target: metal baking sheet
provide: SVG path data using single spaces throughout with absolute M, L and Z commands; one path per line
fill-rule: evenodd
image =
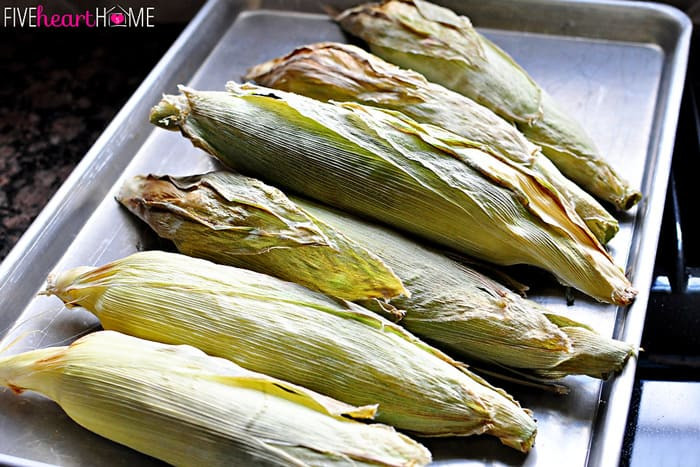
M 600 332 L 636 344 L 640 343 L 664 202 L 685 70 L 691 26 L 686 16 L 673 8 L 650 3 L 575 0 L 559 1 L 454 1 L 442 3 L 467 16 L 490 38 L 515 57 L 562 105 L 582 122 L 605 155 L 646 196 L 638 208 L 621 216 L 621 231 L 610 245 L 617 262 L 625 267 L 640 295 L 626 310 L 595 303 L 579 295 L 574 306 L 567 308 L 561 288 L 537 289 L 534 298 L 555 311 L 589 323 Z M 148 110 L 164 92 L 174 92 L 180 83 L 203 89 L 222 89 L 226 80 L 239 78 L 249 66 L 290 51 L 295 46 L 322 40 L 347 41 L 341 30 L 322 13 L 319 1 L 209 1 L 120 112 L 0 267 L 0 327 L 3 339 L 0 345 L 8 354 L 35 347 L 65 344 L 99 326 L 87 311 L 65 309 L 56 298 L 36 296 L 49 272 L 83 264 L 97 265 L 154 245 L 154 236 L 112 199 L 125 176 L 148 172 L 186 175 L 211 169 L 215 163 L 178 134 L 154 128 L 147 123 Z M 509 388 L 524 406 L 533 409 L 540 429 L 535 447 L 529 455 L 520 454 L 487 437 L 423 440 L 433 452 L 436 465 L 614 465 L 618 463 L 635 369 L 633 362 L 622 374 L 603 384 L 587 377 L 570 377 L 562 381 L 572 389 L 568 396 L 556 396 L 522 388 Z M 54 403 L 32 393 L 18 397 L 8 391 L 0 392 L 0 462 L 13 465 L 103 465 L 124 466 L 158 464 L 154 460 L 95 435 L 74 424 Z M 325 2 L 342 9 L 356 2 Z

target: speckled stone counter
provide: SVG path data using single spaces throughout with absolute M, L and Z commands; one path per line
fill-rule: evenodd
M 55 30 L 48 32 L 26 29 L 0 30 L 0 261 L 5 256 L 115 115 L 184 28 L 184 24 L 158 25 L 151 29 L 111 30 Z

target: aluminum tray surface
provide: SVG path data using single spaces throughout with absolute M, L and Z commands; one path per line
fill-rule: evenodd
M 554 311 L 588 323 L 604 335 L 612 335 L 635 344 L 640 342 L 664 201 L 688 49 L 691 22 L 681 13 L 670 7 L 642 3 L 581 1 L 546 2 L 534 0 L 481 2 L 474 0 L 444 4 L 467 16 L 490 38 L 507 51 L 587 129 L 603 153 L 634 186 L 641 187 L 646 199 L 635 209 L 621 216 L 621 231 L 609 246 L 619 264 L 624 265 L 640 294 L 633 305 L 623 310 L 593 302 L 577 294 L 575 305 L 567 308 L 561 287 L 538 288 L 532 297 Z M 217 165 L 177 133 L 156 129 L 147 123 L 148 110 L 164 92 L 173 93 L 180 82 L 201 89 L 222 89 L 227 80 L 240 78 L 249 66 L 288 52 L 295 46 L 322 40 L 347 41 L 341 30 L 321 12 L 318 1 L 241 2 L 214 0 L 207 3 L 103 134 L 0 267 L 0 327 L 3 331 L 1 349 L 18 340 L 6 353 L 53 345 L 63 345 L 98 327 L 95 317 L 80 309 L 66 310 L 55 297 L 37 297 L 49 272 L 79 265 L 98 265 L 156 244 L 153 233 L 118 205 L 113 196 L 125 177 L 148 172 L 182 175 L 205 171 Z M 534 410 L 539 429 L 536 447 L 526 456 L 500 445 L 496 438 L 480 437 L 423 440 L 433 453 L 436 465 L 617 465 L 634 375 L 634 363 L 620 375 L 603 384 L 587 377 L 568 377 L 562 382 L 572 388 L 569 396 L 556 396 L 528 389 L 508 388 L 523 405 Z M 71 421 L 54 402 L 28 392 L 18 398 L 10 391 L 0 392 L 0 462 L 18 465 L 103 465 L 124 466 L 157 464 L 154 460 L 88 432 Z M 352 7 L 352 2 L 332 3 L 339 8 Z

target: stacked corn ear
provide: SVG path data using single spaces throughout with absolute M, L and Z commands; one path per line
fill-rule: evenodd
M 0 383 L 18 393 L 25 390 L 37 391 L 56 401 L 74 421 L 93 432 L 174 465 L 356 465 L 407 466 L 426 465 L 430 460 L 430 454 L 423 446 L 385 425 L 360 423 L 351 419 L 372 419 L 377 406 L 354 407 L 281 380 L 246 370 L 224 359 L 211 357 L 192 347 L 161 344 L 103 330 L 84 337 L 69 346 L 40 349 L 0 359 Z
M 286 56 L 275 59 L 252 68 L 245 78 L 264 86 L 300 94 L 319 100 L 353 101 L 399 111 L 420 123 L 434 124 L 482 145 L 482 149 L 498 157 L 505 158 L 538 171 L 569 201 L 588 227 L 602 243 L 607 243 L 619 230 L 618 222 L 591 196 L 561 174 L 551 161 L 542 155 L 539 148 L 531 143 L 513 126 L 488 109 L 465 96 L 428 81 L 420 74 L 397 67 L 355 46 L 337 43 L 318 43 L 297 48 Z
M 365 4 L 345 11 L 336 17 L 343 29 L 367 42 L 372 52 L 394 64 L 420 72 L 429 80 L 472 98 L 515 125 L 553 161 L 565 175 L 596 196 L 613 204 L 620 210 L 629 209 L 641 199 L 641 193 L 629 185 L 600 155 L 593 142 L 579 124 L 559 109 L 557 105 L 510 56 L 475 30 L 468 19 L 449 10 L 421 0 L 390 0 L 379 3 Z
M 265 272 L 336 297 L 352 301 L 376 298 L 389 298 L 407 293 L 398 277 L 377 256 L 349 240 L 344 235 L 313 219 L 300 210 L 281 193 L 257 180 L 230 173 L 212 173 L 205 177 L 136 177 L 125 184 L 118 199 L 155 228 L 162 237 L 173 240 L 179 251 L 188 255 Z M 148 193 L 148 197 L 139 197 L 137 193 Z M 173 224 L 173 214 L 180 220 Z
M 228 84 L 229 92 L 202 92 L 184 88 L 181 96 L 167 96 L 151 111 L 151 122 L 167 129 L 179 130 L 195 144 L 240 172 L 257 177 L 342 209 L 370 216 L 380 221 L 417 234 L 467 254 L 499 264 L 530 264 L 549 270 L 563 283 L 574 287 L 599 300 L 619 304 L 629 304 L 636 293 L 624 274 L 566 201 L 538 174 L 509 161 L 503 161 L 479 149 L 480 145 L 438 127 L 418 123 L 400 113 L 352 103 L 328 104 L 298 95 L 252 85 Z
M 281 192 L 256 180 L 235 173 L 219 171 L 190 177 L 138 176 L 125 182 L 118 197 L 119 201 L 151 226 L 160 236 L 173 240 L 181 252 L 223 263 L 244 267 L 302 284 L 318 290 L 331 290 L 336 277 L 344 275 L 344 267 L 354 274 L 355 264 L 342 249 L 326 251 L 326 245 L 302 244 L 308 233 L 275 230 L 278 225 L 291 225 L 295 219 L 306 219 L 308 231 L 323 231 L 328 238 L 341 238 L 354 251 L 364 251 L 381 259 L 386 268 L 405 280 L 413 294 L 409 297 L 391 300 L 393 305 L 407 312 L 401 324 L 417 335 L 463 355 L 514 368 L 528 370 L 541 377 L 555 378 L 571 374 L 584 374 L 599 378 L 621 369 L 635 349 L 630 345 L 600 336 L 582 324 L 551 314 L 536 303 L 522 298 L 480 273 L 387 229 L 374 225 L 327 207 L 297 197 L 293 203 Z M 266 248 L 255 252 L 259 238 L 244 233 L 246 223 L 244 219 L 251 219 L 251 228 L 268 233 Z M 318 249 L 323 249 L 334 269 L 326 272 L 315 263 Z M 279 213 L 279 217 L 266 217 L 263 224 L 255 214 L 260 211 Z M 392 310 L 384 302 L 366 306 Z M 259 200 L 255 205 L 240 200 L 245 198 Z M 225 219 L 231 219 L 229 229 Z M 366 280 L 372 281 L 371 271 Z
M 247 270 L 224 266 L 178 254 L 154 251 L 139 253 L 100 267 L 73 269 L 49 279 L 46 293 L 59 296 L 68 306 L 82 306 L 95 314 L 105 328 L 164 343 L 193 345 L 212 355 L 227 358 L 248 369 L 293 382 L 348 403 L 360 405 L 378 403 L 377 420 L 416 434 L 428 436 L 462 436 L 485 433 L 498 437 L 505 445 L 527 452 L 535 441 L 536 425 L 530 414 L 502 390 L 494 388 L 459 364 L 391 322 L 353 303 L 337 300 L 295 284 Z
M 426 248 L 387 229 L 368 224 L 336 210 L 329 209 L 316 203 L 294 199 L 298 204 L 318 219 L 336 228 L 366 248 L 376 252 L 403 280 L 407 288 L 413 292 L 410 297 L 400 297 L 390 301 L 393 306 L 406 311 L 402 324 L 413 333 L 460 354 L 513 368 L 527 370 L 542 378 L 560 378 L 570 374 L 583 374 L 598 378 L 604 378 L 622 369 L 629 358 L 637 352 L 630 344 L 601 336 L 586 325 L 552 313 L 533 301 L 524 299 L 486 276 L 433 250 Z

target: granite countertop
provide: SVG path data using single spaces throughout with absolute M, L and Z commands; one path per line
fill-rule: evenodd
M 180 33 L 185 24 L 169 24 L 141 30 L 55 30 L 48 32 L 27 29 L 3 30 L 0 34 L 0 75 L 4 81 L 0 88 L 0 260 L 2 260 L 115 115 Z

